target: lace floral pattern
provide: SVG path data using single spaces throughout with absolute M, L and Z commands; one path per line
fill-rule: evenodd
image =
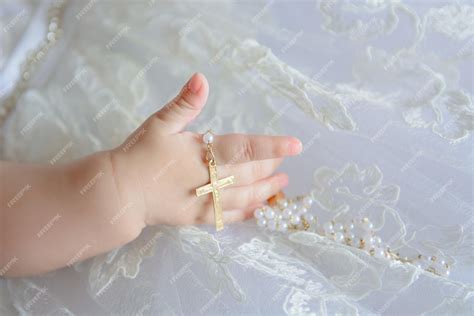
M 156 1 L 126 2 L 92 1 L 89 7 L 80 1 L 67 5 L 73 20 L 65 27 L 64 50 L 41 70 L 42 77 L 18 101 L 17 108 L 1 131 L 6 135 L 2 158 L 21 161 L 64 162 L 89 153 L 118 145 L 143 119 L 176 92 L 176 87 L 191 71 L 200 70 L 208 75 L 212 90 L 207 107 L 191 128 L 201 132 L 211 127 L 219 132 L 295 133 L 304 140 L 305 152 L 288 169 L 295 189 L 314 194 L 316 213 L 325 220 L 368 216 L 378 232 L 395 250 L 446 256 L 454 266 L 451 278 L 438 277 L 408 264 L 394 263 L 310 232 L 273 233 L 259 230 L 251 221 L 229 227 L 218 235 L 203 227 L 155 227 L 146 229 L 138 239 L 119 249 L 46 276 L 8 281 L 8 292 L 17 311 L 22 314 L 224 314 L 320 315 L 329 314 L 470 314 L 472 310 L 472 244 L 472 133 L 474 126 L 472 98 L 472 6 L 468 4 L 428 4 L 393 1 L 331 1 L 312 3 L 258 2 L 246 5 L 229 3 L 182 4 Z M 297 22 L 292 16 L 306 16 Z M 79 286 L 72 290 L 71 279 Z

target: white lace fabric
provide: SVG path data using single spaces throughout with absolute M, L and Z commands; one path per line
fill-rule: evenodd
M 375 1 L 269 2 L 216 2 L 98 1 L 72 1 L 67 5 L 63 39 L 34 78 L 1 132 L 6 136 L 2 151 L 4 160 L 51 162 L 61 152 L 61 163 L 117 145 L 150 114 L 173 97 L 186 78 L 196 70 L 205 73 L 210 83 L 210 99 L 201 116 L 189 128 L 200 133 L 211 127 L 218 133 L 237 132 L 297 135 L 304 143 L 303 155 L 286 161 L 282 169 L 291 175 L 287 195 L 312 192 L 317 202 L 313 209 L 321 220 L 359 216 L 370 217 L 380 237 L 400 253 L 442 256 L 452 265 L 450 277 L 440 277 L 410 265 L 372 257 L 368 254 L 309 232 L 275 233 L 259 230 L 252 221 L 229 226 L 217 235 L 211 227 L 149 227 L 132 243 L 67 269 L 34 278 L 0 280 L 0 312 L 27 314 L 140 314 L 322 315 L 327 314 L 473 314 L 473 150 L 474 108 L 472 104 L 472 75 L 474 51 L 474 7 L 468 2 Z M 2 33 L 10 47 L 0 63 L 6 64 L 21 31 Z M 28 13 L 37 9 L 37 1 L 20 3 Z M 12 8 L 11 1 L 3 1 L 0 8 Z M 10 20 L 19 14 L 9 13 Z

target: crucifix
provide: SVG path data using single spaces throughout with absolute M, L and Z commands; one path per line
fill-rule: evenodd
M 216 232 L 222 230 L 224 226 L 222 215 L 222 208 L 220 198 L 220 189 L 230 185 L 234 183 L 234 176 L 230 176 L 219 180 L 217 175 L 217 171 L 216 167 L 214 163 L 209 162 L 210 183 L 196 189 L 196 194 L 198 197 L 212 192 L 213 203 L 214 207 L 215 221 Z
M 221 189 L 234 183 L 234 176 L 230 176 L 222 179 L 218 179 L 217 169 L 214 154 L 212 150 L 212 143 L 213 137 L 207 135 L 210 133 L 204 134 L 204 140 L 207 144 L 207 156 L 209 173 L 210 179 L 210 183 L 196 189 L 196 195 L 197 197 L 211 193 L 212 193 L 213 202 L 215 219 L 215 223 L 216 231 L 221 231 L 224 227 L 221 202 L 220 197 L 220 189 Z

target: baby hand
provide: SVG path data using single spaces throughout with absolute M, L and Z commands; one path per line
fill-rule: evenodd
M 214 223 L 212 194 L 196 197 L 195 189 L 209 183 L 209 173 L 205 158 L 206 147 L 202 140 L 202 135 L 182 130 L 201 112 L 207 100 L 209 89 L 206 78 L 201 74 L 194 74 L 175 99 L 171 101 L 159 111 L 147 119 L 122 145 L 111 152 L 111 159 L 121 203 L 130 207 L 143 225 L 167 224 L 174 225 L 209 223 Z M 224 223 L 244 220 L 250 216 L 253 209 L 287 185 L 288 181 L 287 175 L 282 173 L 273 174 L 285 156 L 298 155 L 302 149 L 301 141 L 293 137 L 231 134 L 214 137 L 213 147 L 216 159 L 219 180 L 234 174 L 234 184 L 220 190 Z

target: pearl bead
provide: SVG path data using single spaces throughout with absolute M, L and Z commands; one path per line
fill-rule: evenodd
M 344 241 L 344 237 L 343 233 L 339 232 L 338 232 L 334 235 L 334 239 L 335 241 L 340 243 Z
M 288 204 L 287 200 L 280 200 L 278 203 L 281 208 L 285 208 L 289 205 Z
M 269 220 L 267 223 L 267 225 L 268 229 L 272 231 L 276 230 L 277 225 L 275 221 L 273 220 Z
M 257 221 L 257 225 L 260 227 L 265 227 L 267 223 L 266 219 L 264 218 L 259 218 Z
M 345 237 L 350 239 L 353 240 L 355 239 L 355 235 L 351 233 L 347 233 L 346 232 Z
M 425 257 L 421 257 L 421 258 L 417 260 L 416 266 L 421 269 L 425 269 L 429 267 L 430 264 Z
M 303 203 L 308 207 L 312 205 L 313 203 L 313 199 L 310 197 L 306 197 L 303 199 Z
M 315 221 L 315 217 L 313 215 L 309 214 L 305 214 L 303 217 L 310 223 L 314 222 Z
M 367 230 L 372 230 L 373 228 L 373 223 L 371 223 L 368 219 L 364 218 L 361 222 L 362 222 L 362 227 Z
M 265 217 L 268 219 L 273 219 L 275 216 L 276 215 L 273 209 L 272 208 L 268 208 L 265 212 Z
M 382 244 L 382 241 L 380 237 L 378 236 L 373 237 L 374 239 L 374 243 L 379 246 Z
M 278 228 L 278 230 L 282 232 L 286 232 L 288 229 L 288 224 L 285 222 L 280 222 Z
M 326 235 L 328 235 L 332 233 L 333 233 L 333 227 L 332 223 L 328 222 L 326 222 L 325 224 L 324 222 L 323 228 Z
M 56 39 L 55 34 L 53 32 L 49 32 L 47 35 L 47 39 L 51 42 L 54 42 Z
M 291 210 L 289 208 L 285 208 L 282 214 L 282 215 L 284 219 L 288 219 L 291 218 L 292 214 L 293 214 Z
M 349 231 L 354 229 L 354 224 L 353 223 L 350 223 L 346 224 L 346 229 L 349 230 Z
M 370 237 L 366 242 L 369 249 L 370 248 L 376 244 L 375 239 L 374 237 Z
M 299 214 L 302 215 L 306 214 L 308 211 L 309 210 L 305 207 L 301 207 L 298 211 Z
M 49 30 L 52 31 L 58 30 L 57 29 L 57 23 L 53 22 L 51 22 L 49 26 Z
M 292 216 L 290 221 L 291 223 L 291 224 L 295 225 L 299 225 L 301 222 L 301 218 L 298 216 Z
M 447 266 L 445 260 L 440 260 L 440 261 L 434 264 L 434 268 L 438 271 L 440 275 L 449 276 L 449 266 Z
M 298 207 L 297 205 L 293 203 L 293 204 L 290 205 L 290 209 L 294 211 L 295 211 L 299 208 Z
M 258 219 L 262 218 L 264 216 L 263 211 L 259 208 L 255 210 L 254 213 L 254 217 Z
M 374 251 L 374 256 L 378 258 L 384 258 L 385 256 L 385 252 L 383 248 L 375 248 Z
M 344 228 L 342 224 L 338 223 L 337 222 L 334 226 L 334 230 L 337 231 L 343 231 Z
M 212 133 L 208 132 L 206 132 L 203 136 L 203 142 L 207 144 L 209 144 L 213 143 L 214 139 L 214 135 Z

